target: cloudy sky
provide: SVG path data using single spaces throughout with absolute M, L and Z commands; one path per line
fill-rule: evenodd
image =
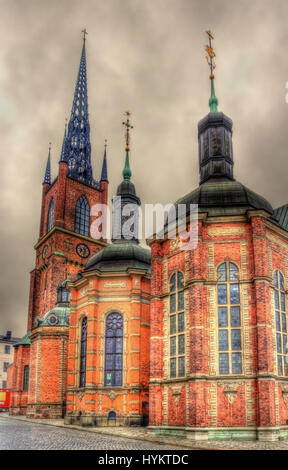
M 133 179 L 143 203 L 171 202 L 198 186 L 197 122 L 208 112 L 209 76 L 204 49 L 206 43 L 205 30 L 211 28 L 215 37 L 214 45 L 216 53 L 216 91 L 219 101 L 219 109 L 233 118 L 235 173 L 237 179 L 264 196 L 276 207 L 288 202 L 288 154 L 287 150 L 288 108 L 285 99 L 288 76 L 288 1 L 281 0 L 131 0 L 0 0 L 0 128 L 1 152 L 0 191 L 1 231 L 0 334 L 10 328 L 16 336 L 26 332 L 29 274 L 34 264 L 34 244 L 38 237 L 42 182 L 49 142 L 52 142 L 52 172 L 56 176 L 65 118 L 69 118 L 82 45 L 81 31 L 85 26 L 88 30 L 87 45 L 88 93 L 94 178 L 98 179 L 103 152 L 104 138 L 108 139 L 108 160 L 111 197 L 120 180 L 124 157 L 123 112 L 128 108 L 132 113 L 133 129 L 131 159 Z

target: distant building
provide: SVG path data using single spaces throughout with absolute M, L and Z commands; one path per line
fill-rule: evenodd
M 9 364 L 13 362 L 14 353 L 13 344 L 19 341 L 20 338 L 12 337 L 12 331 L 7 331 L 5 335 L 0 335 L 0 388 L 7 388 L 7 368 Z

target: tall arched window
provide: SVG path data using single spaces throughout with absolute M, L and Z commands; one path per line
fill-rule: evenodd
M 23 391 L 27 391 L 29 386 L 29 366 L 27 365 L 24 366 L 23 375 Z
M 184 278 L 182 272 L 177 272 L 172 275 L 170 279 L 170 377 L 172 378 L 185 376 L 185 336 L 184 331 L 185 327 L 184 314 Z
M 78 200 L 76 206 L 75 228 L 75 232 L 78 233 L 88 236 L 89 236 L 90 214 L 90 208 L 87 200 L 85 196 L 82 195 Z
M 87 317 L 84 317 L 81 324 L 81 329 L 80 350 L 80 375 L 79 386 L 81 387 L 85 387 L 86 383 L 86 365 L 87 345 Z
M 273 280 L 274 278 L 274 306 L 275 310 L 276 332 L 277 354 L 278 375 L 284 376 L 288 376 L 288 369 L 287 340 L 287 323 L 286 304 L 285 297 L 284 280 L 283 276 L 279 270 L 274 272 Z
M 217 290 L 218 304 L 218 339 L 219 361 L 219 374 L 237 374 L 242 373 L 242 352 L 241 329 L 240 301 L 239 288 L 239 274 L 238 267 L 233 263 L 226 261 L 217 268 L 218 280 Z
M 122 386 L 123 353 L 123 318 L 121 314 L 115 312 L 108 315 L 106 319 L 105 344 L 105 369 L 104 386 Z
M 52 229 L 54 221 L 54 199 L 52 198 L 50 202 L 48 214 L 47 225 L 47 232 L 48 232 Z

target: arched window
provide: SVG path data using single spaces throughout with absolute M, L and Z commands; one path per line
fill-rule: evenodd
M 82 195 L 78 200 L 76 206 L 75 228 L 75 232 L 78 233 L 88 236 L 89 236 L 90 214 L 90 208 L 87 200 L 85 196 Z
M 185 336 L 184 331 L 185 327 L 184 314 L 184 278 L 182 272 L 177 272 L 172 275 L 170 279 L 170 377 L 172 378 L 185 376 Z
M 218 304 L 218 340 L 219 362 L 219 374 L 237 374 L 242 373 L 242 353 L 241 330 L 240 302 L 239 287 L 239 276 L 238 267 L 233 263 L 226 261 L 217 268 L 218 280 L 217 290 Z
M 84 317 L 81 324 L 81 330 L 80 351 L 80 375 L 79 386 L 81 387 L 85 387 L 86 383 L 86 365 L 87 345 L 87 317 Z
M 108 315 L 106 319 L 105 346 L 105 369 L 104 386 L 122 386 L 123 353 L 123 318 L 121 314 L 115 312 Z
M 27 391 L 29 386 L 29 366 L 27 365 L 24 366 L 23 375 L 23 391 Z
M 280 271 L 275 271 L 273 276 L 274 292 L 274 306 L 275 310 L 276 332 L 277 353 L 278 375 L 284 376 L 288 376 L 288 369 L 287 340 L 287 323 L 286 304 L 285 297 L 284 280 L 283 276 Z
M 48 232 L 52 229 L 54 222 L 54 199 L 52 198 L 50 202 L 48 214 L 47 225 L 47 232 Z

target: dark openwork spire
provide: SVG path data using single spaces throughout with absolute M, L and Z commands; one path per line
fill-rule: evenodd
M 84 36 L 80 64 L 76 84 L 70 119 L 68 125 L 67 135 L 64 136 L 64 150 L 61 154 L 61 161 L 68 163 L 68 176 L 94 186 L 97 183 L 93 180 L 91 162 L 90 126 L 89 124 L 88 105 L 87 82 L 86 59 L 86 54 L 85 45 L 87 32 L 83 29 Z
M 232 131 L 232 120 L 222 112 L 218 112 L 218 100 L 215 95 L 214 79 L 214 75 L 213 71 L 216 66 L 213 59 L 216 56 L 211 44 L 211 39 L 214 39 L 210 31 L 207 32 L 210 44 L 205 47 L 208 54 L 206 57 L 210 70 L 211 94 L 209 101 L 210 112 L 198 124 L 199 159 L 200 173 L 200 184 L 208 180 L 217 178 L 233 180 L 233 168 Z
M 45 174 L 43 182 L 43 184 L 51 184 L 51 143 L 49 143 L 49 148 L 47 162 L 46 167 Z
M 113 199 L 113 230 L 112 241 L 114 242 L 123 241 L 129 241 L 139 243 L 138 238 L 139 212 L 139 207 L 141 204 L 140 198 L 137 196 L 134 184 L 130 181 L 132 173 L 130 167 L 129 159 L 130 145 L 130 131 L 133 127 L 130 122 L 129 118 L 131 113 L 127 111 L 126 113 L 126 121 L 122 123 L 126 128 L 125 137 L 126 145 L 125 150 L 126 152 L 125 163 L 123 171 L 123 180 L 117 189 L 117 194 L 118 198 Z M 123 215 L 123 208 L 129 204 L 134 205 L 134 214 L 132 215 L 134 220 L 134 225 L 133 227 L 135 235 L 129 238 L 130 235 L 127 231 L 124 224 L 130 219 L 130 216 Z
M 104 152 L 102 168 L 101 174 L 101 178 L 100 181 L 107 182 L 108 184 L 109 180 L 108 182 L 107 164 L 106 150 L 107 146 L 107 140 L 105 140 Z

